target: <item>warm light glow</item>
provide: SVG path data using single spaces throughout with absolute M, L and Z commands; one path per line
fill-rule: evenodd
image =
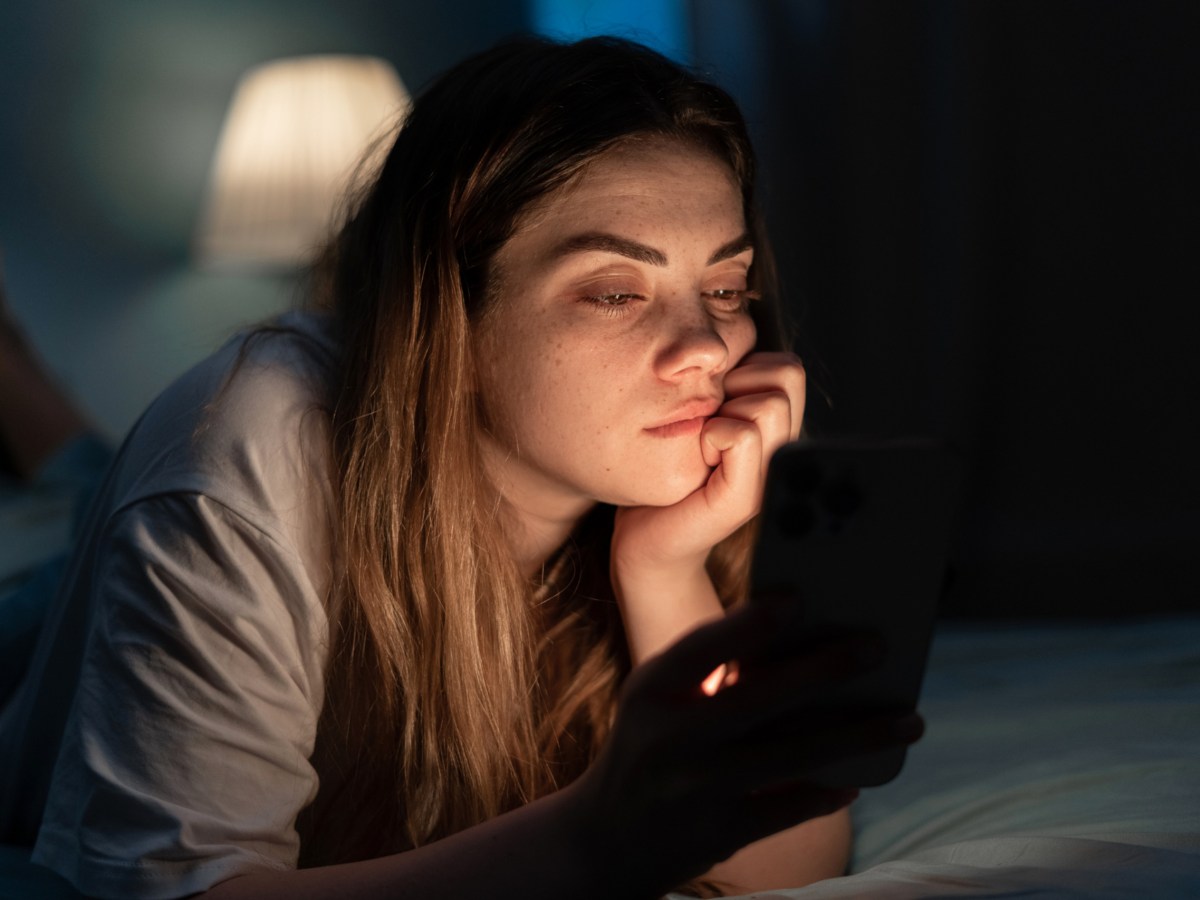
M 708 696 L 714 696 L 719 690 L 736 684 L 738 680 L 738 668 L 735 660 L 729 663 L 720 665 L 701 682 L 701 691 Z
M 201 265 L 241 268 L 292 267 L 304 264 L 327 235 L 336 212 L 355 179 L 371 171 L 387 147 L 377 139 L 389 133 L 409 105 L 409 96 L 393 68 L 381 59 L 347 56 L 314 56 L 275 61 L 250 70 L 239 83 L 220 138 L 207 201 L 197 238 L 196 253 Z M 363 159 L 374 143 L 370 160 Z

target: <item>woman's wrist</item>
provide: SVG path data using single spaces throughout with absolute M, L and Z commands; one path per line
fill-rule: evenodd
M 673 593 L 703 585 L 709 578 L 706 567 L 707 554 L 671 561 L 659 561 L 621 554 L 613 551 L 610 569 L 614 589 L 618 594 L 667 591 Z
M 614 591 L 622 617 L 632 660 L 635 665 L 656 654 L 695 628 L 724 614 L 723 607 L 703 563 L 674 567 L 624 567 L 614 558 L 611 574 Z

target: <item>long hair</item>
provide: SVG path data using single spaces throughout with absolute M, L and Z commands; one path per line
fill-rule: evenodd
M 302 865 L 347 861 L 416 847 L 487 819 L 567 784 L 587 767 L 611 727 L 618 687 L 630 664 L 609 579 L 608 556 L 613 510 L 602 505 L 589 514 L 533 583 L 518 570 L 501 530 L 499 496 L 484 475 L 477 438 L 483 425 L 473 390 L 472 328 L 491 302 L 489 264 L 529 205 L 572 181 L 591 160 L 635 137 L 660 136 L 706 149 L 729 166 L 741 188 L 748 227 L 758 248 L 750 282 L 769 299 L 773 290 L 770 257 L 754 202 L 754 160 L 742 117 L 731 97 L 656 53 L 621 39 L 595 38 L 568 45 L 528 37 L 500 45 L 455 66 L 417 99 L 374 181 L 355 202 L 319 266 L 319 301 L 335 310 L 344 356 L 332 417 L 333 465 L 337 492 L 336 579 L 328 605 L 332 651 L 316 756 L 323 781 L 317 800 L 301 817 Z M 746 581 L 747 528 L 714 549 L 708 564 L 724 603 L 737 603 Z M 756 311 L 760 348 L 783 345 L 776 306 Z

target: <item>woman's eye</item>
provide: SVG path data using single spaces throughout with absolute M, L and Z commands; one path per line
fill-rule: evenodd
M 610 315 L 618 315 L 626 312 L 630 303 L 645 299 L 643 295 L 630 292 L 615 292 L 606 294 L 586 295 L 579 299 L 595 307 L 598 311 Z
M 613 294 L 596 295 L 590 296 L 586 299 L 601 305 L 614 306 L 622 306 L 632 300 L 640 299 L 640 295 L 629 293 L 611 293 Z
M 612 316 L 622 315 L 632 312 L 632 304 L 646 300 L 647 296 L 639 293 L 614 291 L 609 293 L 585 295 L 578 298 L 603 313 Z M 760 297 L 759 292 L 747 289 L 714 289 L 701 293 L 721 314 L 745 312 L 750 302 Z
M 746 289 L 716 289 L 704 292 L 705 296 L 716 301 L 722 310 L 733 311 L 744 311 L 751 301 L 759 299 L 761 295 L 758 291 Z

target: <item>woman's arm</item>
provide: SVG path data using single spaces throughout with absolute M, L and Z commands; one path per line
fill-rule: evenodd
M 801 886 L 843 874 L 851 852 L 852 834 L 848 807 L 832 814 L 804 822 L 742 848 L 730 858 L 714 866 L 703 877 L 731 894 Z M 691 629 L 725 614 L 709 576 L 702 571 L 666 579 L 656 583 L 620 575 L 614 565 L 614 581 L 634 665 L 658 653 Z
M 709 870 L 703 878 L 718 885 L 728 895 L 798 887 L 845 874 L 852 845 L 852 825 L 849 807 L 828 815 L 810 820 L 749 845 Z
M 799 434 L 805 395 L 804 372 L 798 360 L 788 354 L 753 354 L 726 377 L 727 401 L 702 434 L 702 449 L 714 471 L 707 484 L 675 507 L 620 510 L 614 534 L 611 574 L 634 666 L 655 655 L 698 625 L 723 617 L 725 611 L 704 566 L 711 546 L 757 511 L 768 461 L 777 447 Z M 705 877 L 739 893 L 760 889 L 796 887 L 842 873 L 850 855 L 851 833 L 848 809 L 776 833 L 741 849 L 734 856 L 712 868 Z M 704 691 L 714 692 L 726 674 L 722 667 L 705 680 Z
M 562 898 L 651 898 L 656 894 L 622 879 L 623 868 L 618 862 L 600 859 L 583 834 L 573 792 L 569 787 L 486 822 L 417 849 L 377 859 L 317 868 L 239 876 L 218 884 L 202 896 L 216 900 L 307 900 L 408 897 L 424 900 L 483 897 L 558 900 Z
M 831 679 L 855 675 L 853 659 L 842 649 L 815 652 L 781 663 L 768 679 L 747 679 L 708 697 L 695 686 L 724 659 L 761 658 L 781 626 L 778 610 L 748 607 L 698 628 L 637 667 L 626 682 L 612 733 L 597 760 L 578 780 L 565 789 L 423 848 L 381 859 L 317 869 L 238 876 L 217 885 L 204 895 L 221 900 L 244 898 L 344 898 L 401 896 L 427 898 L 495 897 L 546 898 L 652 898 L 709 869 L 736 850 L 801 822 L 827 816 L 848 803 L 847 793 L 796 784 L 806 765 L 879 749 L 903 741 L 885 721 L 866 721 L 778 740 L 733 738 L 753 726 L 792 717 L 795 697 L 818 691 Z
M 621 861 L 594 859 L 594 850 L 571 823 L 569 788 L 445 839 L 413 851 L 377 859 L 318 868 L 237 876 L 215 886 L 202 896 L 211 900 L 351 900 L 402 895 L 422 898 L 519 897 L 523 900 L 570 897 L 576 900 L 654 897 L 658 891 L 639 892 L 636 884 L 620 882 Z M 844 811 L 815 819 L 749 845 L 710 870 L 703 878 L 719 883 L 729 894 L 775 887 L 797 886 L 841 874 L 849 841 L 849 815 Z M 843 861 L 838 868 L 822 868 L 816 860 L 836 858 L 840 851 Z

